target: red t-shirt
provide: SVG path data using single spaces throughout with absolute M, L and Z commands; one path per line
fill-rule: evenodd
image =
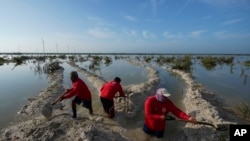
M 125 97 L 125 95 L 123 91 L 122 86 L 120 85 L 121 84 L 115 81 L 108 81 L 110 82 L 106 82 L 102 87 L 100 90 L 100 96 L 103 98 L 110 99 L 108 100 L 113 100 L 113 97 L 114 99 L 116 93 L 119 92 L 119 93 L 121 97 Z
M 160 116 L 165 115 L 166 115 L 170 112 L 174 114 L 177 117 L 181 119 L 186 119 L 186 120 L 190 118 L 190 116 L 189 116 L 183 112 L 178 108 L 174 105 L 172 101 L 168 99 L 167 101 L 162 103 L 158 101 L 157 100 L 155 96 L 151 96 L 146 99 L 144 107 L 145 120 L 144 121 L 147 127 L 152 130 L 157 131 L 164 130 L 165 128 L 165 120 Z
M 69 98 L 73 96 L 77 96 L 79 99 L 84 100 L 91 100 L 91 93 L 86 84 L 79 78 L 74 82 L 72 83 L 72 87 L 69 92 L 65 95 L 62 97 L 67 98 Z

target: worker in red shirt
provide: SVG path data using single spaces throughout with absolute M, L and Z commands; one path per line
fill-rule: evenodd
M 62 101 L 63 99 L 67 99 L 73 97 L 71 96 L 75 96 L 73 100 L 72 101 L 72 105 L 71 103 L 72 108 L 72 112 L 73 112 L 72 118 L 76 118 L 77 117 L 76 104 L 80 105 L 82 102 L 82 106 L 88 109 L 89 110 L 89 114 L 93 115 L 92 102 L 91 93 L 87 86 L 84 82 L 83 80 L 78 77 L 78 73 L 76 71 L 72 71 L 70 74 L 70 76 L 72 83 L 72 88 L 68 89 L 66 89 L 65 93 L 60 97 L 58 101 Z
M 175 106 L 173 102 L 169 99 L 167 98 L 171 95 L 170 94 L 165 88 L 159 88 L 154 96 L 151 96 L 146 99 L 144 106 L 144 112 L 145 116 L 144 123 L 143 131 L 148 134 L 151 135 L 155 136 L 158 138 L 162 138 L 164 133 L 166 118 L 168 113 L 170 112 L 174 114 L 177 118 L 194 121 L 196 120 L 192 117 L 188 115 Z
M 118 91 L 121 97 L 125 97 L 124 91 L 123 90 L 121 84 L 120 85 L 121 79 L 119 77 L 115 77 L 112 81 L 109 81 L 104 84 L 101 88 L 100 91 L 100 99 L 102 103 L 104 111 L 107 113 L 109 118 L 113 118 L 115 114 L 114 107 L 114 103 L 113 99 Z

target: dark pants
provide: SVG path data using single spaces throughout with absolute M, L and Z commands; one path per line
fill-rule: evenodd
M 73 114 L 77 115 L 76 114 L 76 107 L 74 106 L 73 105 L 78 104 L 79 106 L 82 102 L 82 106 L 88 109 L 89 109 L 89 113 L 92 114 L 93 114 L 92 104 L 91 100 L 82 100 L 77 97 L 75 97 L 72 101 L 72 105 Z
M 107 99 L 102 97 L 100 97 L 100 99 L 102 103 L 104 111 L 108 114 L 109 118 L 113 118 L 115 116 L 114 111 L 114 101 L 112 100 Z
M 164 130 L 156 131 L 149 129 L 144 123 L 143 131 L 148 134 L 151 135 L 156 136 L 158 138 L 162 138 L 164 133 Z

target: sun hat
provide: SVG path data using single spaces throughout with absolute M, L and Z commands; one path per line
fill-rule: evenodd
M 160 88 L 156 90 L 158 91 L 156 93 L 163 96 L 168 97 L 172 95 L 167 91 L 168 90 L 164 88 Z

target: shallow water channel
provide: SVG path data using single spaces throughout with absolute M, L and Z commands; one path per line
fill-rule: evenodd
M 0 129 L 6 126 L 15 119 L 15 116 L 19 109 L 26 103 L 28 98 L 39 94 L 39 92 L 47 88 L 49 86 L 47 75 L 37 69 L 38 64 L 28 60 L 25 64 L 16 67 L 11 63 L 0 66 L 0 72 L 1 76 L 0 85 L 0 112 L 5 114 L 1 114 L 0 123 Z M 250 69 L 241 65 L 242 64 L 236 62 L 244 60 L 250 60 L 249 56 L 241 57 L 236 57 L 234 66 L 229 66 L 225 65 L 219 66 L 212 70 L 207 70 L 198 62 L 194 63 L 192 73 L 195 81 L 205 85 L 206 88 L 211 91 L 224 100 L 225 104 L 229 105 L 229 108 L 234 108 L 236 104 L 243 101 L 250 104 L 250 87 L 249 76 L 245 80 L 242 74 L 250 76 Z M 147 80 L 147 72 L 145 69 L 138 66 L 132 65 L 126 61 L 121 59 L 116 59 L 112 56 L 112 62 L 109 64 L 101 63 L 94 69 L 89 67 L 91 63 L 90 61 L 79 62 L 75 63 L 80 67 L 84 68 L 102 77 L 106 80 L 110 80 L 117 76 L 119 76 L 122 80 L 121 84 L 124 86 L 132 84 L 137 84 Z M 160 83 L 159 87 L 166 87 L 172 94 L 171 98 L 176 105 L 185 111 L 182 101 L 184 96 L 182 91 L 186 87 L 184 82 L 179 77 L 172 74 L 165 69 L 166 66 L 161 66 L 154 63 L 148 63 L 151 65 L 157 70 L 159 71 Z M 144 136 L 142 129 L 144 117 L 143 112 L 143 107 L 141 107 L 142 110 L 132 119 L 124 119 L 124 122 L 120 124 L 127 129 L 126 135 L 136 140 L 141 139 L 141 136 Z M 167 127 L 165 131 L 165 136 L 163 140 L 167 140 L 172 139 L 180 133 L 184 123 L 172 122 L 173 121 L 167 123 Z M 93 96 L 93 107 L 97 112 L 101 111 L 101 107 L 98 94 L 98 90 L 91 84 L 85 76 L 79 73 L 80 78 L 82 78 L 91 89 Z M 64 67 L 64 75 L 63 84 L 65 88 L 71 87 L 71 82 L 69 78 L 69 73 L 76 68 L 73 68 L 65 62 L 65 59 L 61 65 Z M 64 103 L 70 107 L 69 100 Z M 144 100 L 140 101 L 144 103 Z M 42 63 L 38 65 L 42 65 Z
M 100 65 L 99 71 L 95 70 L 95 73 L 102 76 L 107 80 L 112 80 L 115 76 L 119 76 L 122 80 L 121 84 L 124 86 L 132 84 L 142 83 L 142 82 L 146 81 L 147 77 L 147 71 L 143 68 L 133 65 L 124 60 L 117 60 L 108 66 L 104 65 L 105 64 Z M 185 110 L 182 102 L 183 98 L 182 92 L 185 87 L 185 83 L 178 77 L 171 74 L 163 68 L 158 66 L 153 67 L 159 72 L 159 76 L 161 80 L 158 87 L 163 87 L 167 88 L 172 94 L 171 98 L 176 105 L 181 109 Z M 126 128 L 126 136 L 127 136 L 134 140 L 140 140 L 144 138 L 145 134 L 142 130 L 143 123 L 144 117 L 143 107 L 141 107 L 141 111 L 136 114 L 132 119 L 126 119 L 119 120 L 115 119 L 113 120 L 121 123 L 115 123 Z M 177 122 L 169 122 L 167 125 L 168 128 L 166 128 L 164 140 L 167 139 L 171 139 L 178 135 L 179 132 L 181 132 L 181 127 L 183 127 L 185 123 Z M 93 103 L 94 113 L 102 112 L 102 109 L 98 94 L 98 90 L 93 87 L 86 77 L 79 73 L 79 76 L 84 80 L 91 90 L 93 95 Z M 63 63 L 64 71 L 64 86 L 68 88 L 71 84 L 68 76 L 71 71 L 76 69 L 68 65 L 67 63 Z M 82 63 L 78 63 L 79 67 L 83 68 L 88 69 L 89 62 Z M 69 105 L 71 104 L 69 100 L 63 103 L 67 105 L 67 109 L 70 109 Z M 105 123 L 114 124 L 111 120 L 106 120 Z M 140 103 L 144 103 L 144 99 L 141 99 Z M 84 115 L 84 112 L 79 114 Z M 154 141 L 154 138 L 150 139 Z

